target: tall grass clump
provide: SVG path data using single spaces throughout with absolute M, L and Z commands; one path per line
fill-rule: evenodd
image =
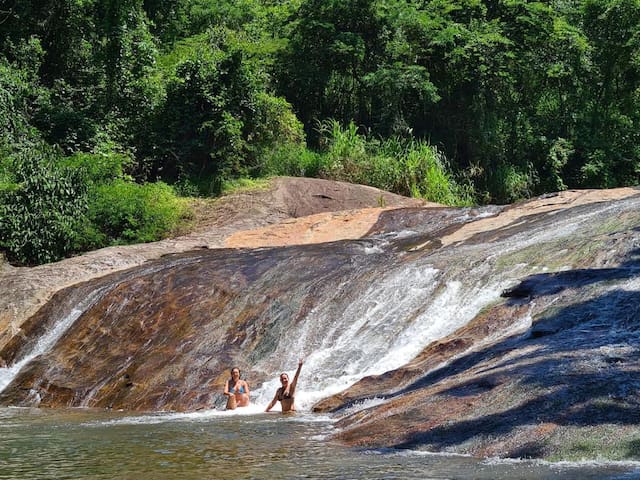
M 531 197 L 537 180 L 530 165 L 523 168 L 507 164 L 498 164 L 489 175 L 489 191 L 494 192 L 495 202 L 504 204 L 511 203 Z
M 353 122 L 343 128 L 336 120 L 328 120 L 321 125 L 320 132 L 325 150 L 323 154 L 326 158 L 322 163 L 321 176 L 331 179 L 367 185 L 404 195 L 455 206 L 474 204 L 474 190 L 470 183 L 464 183 L 456 181 L 443 154 L 423 140 L 395 137 L 383 140 L 371 138 L 361 135 Z
M 324 168 L 324 163 L 326 157 L 309 149 L 303 145 L 287 143 L 289 144 L 280 145 L 262 153 L 260 174 L 264 176 L 284 176 L 307 177 L 317 177 Z

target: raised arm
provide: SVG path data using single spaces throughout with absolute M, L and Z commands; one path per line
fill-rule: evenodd
M 298 367 L 295 374 L 290 386 L 289 387 L 289 395 L 292 396 L 294 395 L 298 379 L 303 363 L 303 359 L 299 359 Z

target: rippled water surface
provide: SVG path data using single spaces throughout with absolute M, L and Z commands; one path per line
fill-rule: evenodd
M 55 411 L 32 409 L 0 409 L 0 479 L 124 479 L 147 480 L 176 479 L 269 479 L 273 478 L 352 479 L 626 479 L 640 478 L 640 466 L 632 464 L 550 464 L 538 462 L 516 462 L 480 461 L 466 457 L 437 455 L 398 451 L 377 452 L 348 449 L 328 439 L 333 427 L 328 419 L 307 414 L 284 416 L 280 414 L 234 414 L 210 412 L 134 416 L 110 412 L 80 411 Z

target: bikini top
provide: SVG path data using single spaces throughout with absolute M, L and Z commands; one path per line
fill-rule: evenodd
M 244 394 L 245 392 L 245 390 L 244 385 L 240 385 L 240 386 L 238 389 L 237 393 Z M 230 384 L 229 392 L 232 393 L 236 393 L 235 388 L 235 386 L 231 386 Z M 231 383 L 231 381 L 228 382 Z
M 277 398 L 280 402 L 281 401 L 284 399 L 291 399 L 293 398 L 291 394 L 287 393 L 288 394 L 284 394 L 284 390 L 285 389 L 281 388 L 278 390 L 278 394 Z

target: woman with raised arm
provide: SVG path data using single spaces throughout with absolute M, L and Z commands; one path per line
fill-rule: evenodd
M 232 410 L 238 407 L 244 407 L 249 405 L 249 387 L 246 381 L 240 379 L 240 372 L 239 368 L 235 367 L 231 369 L 231 377 L 225 382 L 224 395 L 229 397 L 226 406 L 226 410 Z
M 280 378 L 281 386 L 277 390 L 274 397 L 265 410 L 268 413 L 279 400 L 281 403 L 281 408 L 283 413 L 295 411 L 294 396 L 298 379 L 303 363 L 303 359 L 300 358 L 297 369 L 292 382 L 289 384 L 289 377 L 287 373 L 281 373 Z

